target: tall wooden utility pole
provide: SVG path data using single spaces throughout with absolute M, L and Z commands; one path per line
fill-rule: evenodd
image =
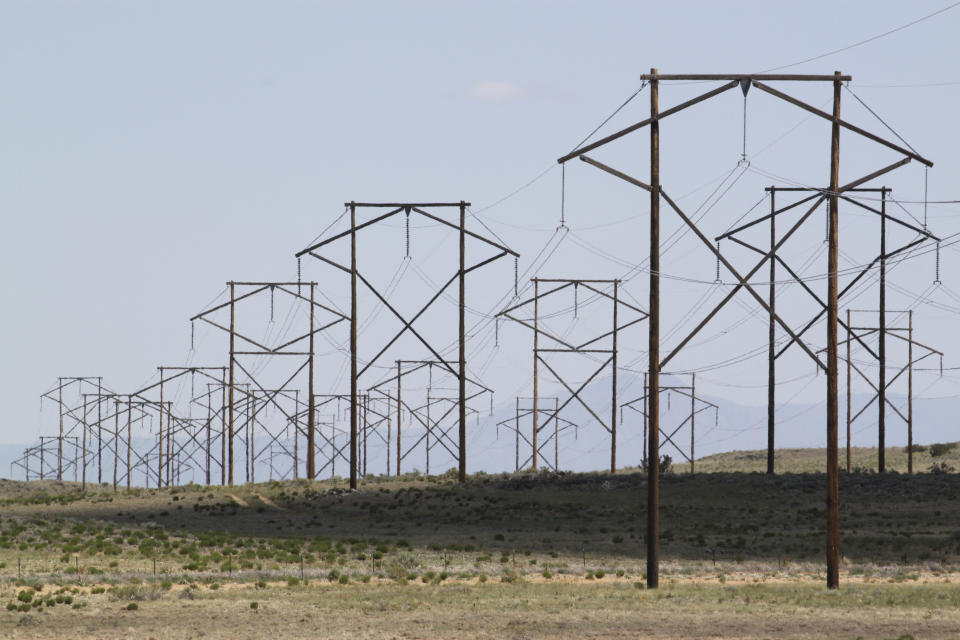
M 914 363 L 913 356 L 913 311 L 911 308 L 908 312 L 909 321 L 908 330 L 908 414 L 907 418 L 908 432 L 908 473 L 913 474 L 913 367 Z
M 307 476 L 309 480 L 314 481 L 316 476 L 315 461 L 315 411 L 314 373 L 315 343 L 314 339 L 315 327 L 315 312 L 314 308 L 316 283 L 310 282 L 310 304 L 309 349 L 308 394 L 307 445 L 308 449 L 307 456 Z M 294 433 L 296 438 L 296 424 Z M 296 468 L 296 460 L 293 468 Z
M 401 441 L 402 409 L 402 387 L 401 360 L 396 360 L 397 368 L 397 421 L 396 462 L 396 473 L 399 477 L 401 473 L 402 447 Z
M 828 303 L 827 326 L 827 486 L 827 534 L 826 538 L 827 586 L 830 590 L 839 588 L 839 508 L 838 431 L 838 280 L 838 253 L 839 149 L 841 90 L 840 72 L 835 72 L 831 145 L 828 250 Z
M 657 588 L 659 584 L 659 375 L 660 364 L 659 349 L 659 322 L 660 318 L 659 297 L 660 244 L 659 233 L 660 178 L 659 155 L 659 125 L 658 106 L 659 88 L 658 72 L 655 68 L 651 70 L 650 91 L 650 261 L 648 327 L 649 331 L 648 364 L 649 373 L 648 412 L 649 418 L 648 439 L 647 534 L 647 588 Z
M 460 208 L 459 250 L 460 261 L 459 272 L 459 360 L 458 368 L 459 384 L 459 482 L 466 482 L 466 376 L 465 295 L 466 264 L 465 259 L 465 226 L 466 222 L 465 217 L 466 204 L 461 199 Z
M 356 248 L 356 205 L 352 201 L 350 205 L 351 219 L 351 228 L 350 232 L 351 244 L 351 265 L 350 269 L 351 285 L 350 340 L 351 364 L 350 444 L 350 489 L 357 489 L 357 445 L 358 423 L 358 378 L 357 343 L 357 271 Z
M 886 195 L 885 188 L 881 194 L 879 277 L 879 343 L 878 347 L 879 363 L 878 398 L 878 473 L 885 473 L 885 431 L 886 397 L 886 278 Z
M 221 465 L 221 485 L 226 485 L 227 478 L 226 473 L 227 447 L 226 443 L 229 426 L 229 421 L 232 420 L 232 400 L 228 403 L 227 394 L 228 394 L 227 371 L 223 370 L 221 377 L 222 381 L 221 388 L 221 455 L 220 459 Z M 229 385 L 231 397 L 233 385 Z M 228 419 L 228 412 L 230 416 Z
M 776 189 L 771 185 L 770 194 L 771 202 L 770 225 L 770 247 L 769 284 L 769 308 L 770 306 L 768 333 L 768 412 L 767 419 L 768 423 L 767 464 L 767 474 L 775 474 L 775 387 L 776 383 L 775 374 L 776 370 L 775 363 L 776 356 L 775 337 L 775 306 L 776 248 L 776 229 L 775 225 L 776 213 Z
M 613 316 L 611 365 L 612 375 L 611 422 L 611 473 L 615 473 L 616 469 L 617 451 L 617 408 L 618 404 L 617 381 L 618 321 L 618 317 L 617 313 L 619 305 L 618 290 L 619 280 L 615 280 L 613 286 Z
M 57 481 L 62 480 L 62 458 L 63 454 L 62 445 L 64 433 L 64 422 L 63 418 L 64 414 L 63 397 L 63 379 L 58 377 L 58 394 L 59 416 L 59 435 L 57 440 L 58 444 L 57 463 Z M 43 466 L 41 461 L 41 471 Z M 41 478 L 44 476 L 41 474 Z
M 164 457 L 163 419 L 164 413 L 163 409 L 164 403 L 164 386 L 165 380 L 164 371 L 164 367 L 159 367 L 160 378 L 159 385 L 160 407 L 158 421 L 158 465 L 157 470 L 158 474 L 157 483 L 157 489 L 161 488 L 163 483 Z
M 235 422 L 235 398 L 234 394 L 235 374 L 235 282 L 230 281 L 230 316 L 229 357 L 228 416 L 227 443 L 227 454 L 228 458 L 227 467 L 227 484 L 232 486 L 234 482 L 234 444 Z
M 538 468 L 539 430 L 539 379 L 538 372 L 539 368 L 538 364 L 539 354 L 539 281 L 537 277 L 533 278 L 534 286 L 534 325 L 533 368 L 533 379 L 532 446 L 533 450 L 532 457 L 532 468 L 535 472 Z
M 851 383 L 851 373 L 852 369 L 851 356 L 851 344 L 852 340 L 851 321 L 851 311 L 848 307 L 847 314 L 847 324 L 846 331 L 847 335 L 846 344 L 846 472 L 851 474 L 851 415 L 852 411 L 851 404 L 852 400 Z

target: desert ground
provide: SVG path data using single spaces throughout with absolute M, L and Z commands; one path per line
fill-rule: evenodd
M 821 450 L 779 451 L 780 474 L 767 477 L 761 452 L 734 452 L 697 461 L 696 474 L 681 464 L 663 477 L 661 492 L 661 587 L 645 589 L 645 474 L 636 468 L 610 473 L 473 474 L 463 486 L 450 473 L 439 476 L 368 477 L 352 492 L 343 479 L 274 481 L 229 487 L 192 485 L 157 489 L 52 481 L 0 483 L 0 638 L 51 638 L 463 638 L 960 638 L 960 479 L 957 447 L 936 456 L 917 452 L 914 475 L 904 473 L 898 455 L 889 454 L 893 472 L 870 472 L 871 450 L 859 450 L 852 473 L 841 472 L 841 589 L 827 591 L 824 574 L 825 476 L 814 469 Z

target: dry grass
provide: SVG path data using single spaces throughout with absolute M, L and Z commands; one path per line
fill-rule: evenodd
M 189 599 L 174 591 L 157 600 L 141 602 L 135 611 L 104 595 L 88 597 L 89 605 L 79 610 L 61 609 L 29 614 L 28 623 L 22 622 L 24 614 L 0 617 L 0 636 L 7 638 L 152 638 L 159 640 L 178 638 L 244 639 L 279 638 L 542 638 L 573 637 L 606 638 L 772 638 L 897 638 L 907 634 L 915 638 L 945 638 L 960 632 L 957 611 L 960 604 L 959 586 L 905 587 L 901 585 L 850 587 L 834 594 L 813 586 L 756 585 L 737 587 L 718 585 L 665 585 L 656 592 L 640 590 L 627 583 L 576 585 L 489 583 L 485 585 L 447 584 L 422 588 L 393 585 L 332 587 L 197 589 Z
M 823 589 L 823 474 L 787 473 L 773 477 L 747 471 L 665 475 L 662 488 L 662 588 L 654 592 L 636 587 L 644 581 L 645 478 L 639 473 L 475 476 L 463 487 L 445 478 L 369 478 L 358 492 L 346 491 L 343 481 L 267 483 L 226 488 L 195 486 L 115 492 L 102 486 L 81 493 L 71 483 L 0 483 L 0 606 L 15 602 L 18 611 L 0 610 L 0 638 L 234 638 L 399 637 L 526 638 L 559 637 L 747 638 L 786 637 L 942 638 L 960 631 L 960 476 L 944 472 L 915 475 L 859 473 L 841 475 L 842 590 L 838 593 Z M 801 468 L 820 453 L 779 452 L 783 469 Z M 48 604 L 25 611 L 16 594 L 32 585 L 42 587 L 35 596 Z M 738 453 L 711 463 L 736 468 Z
M 705 457 L 696 461 L 696 470 L 703 473 L 720 472 L 766 472 L 766 450 L 728 452 Z M 807 473 L 824 472 L 826 467 L 826 449 L 777 449 L 775 453 L 775 465 L 778 473 Z M 914 445 L 913 463 L 915 472 L 929 472 L 932 466 L 944 464 L 954 471 L 960 471 L 960 446 L 956 446 L 945 453 L 932 457 L 930 445 Z M 863 472 L 876 471 L 878 463 L 878 448 L 860 447 L 851 447 L 851 470 Z M 902 473 L 908 472 L 908 454 L 905 447 L 888 447 L 885 451 L 885 464 L 888 471 Z M 846 468 L 846 450 L 841 444 L 840 455 L 841 469 Z M 678 464 L 675 472 L 682 473 L 688 472 L 689 468 L 687 464 Z

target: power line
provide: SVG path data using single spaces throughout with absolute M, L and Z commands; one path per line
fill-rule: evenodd
M 908 88 L 924 88 L 950 86 L 960 85 L 960 81 L 945 81 L 947 82 L 925 83 L 901 84 L 862 84 L 856 83 L 857 88 L 872 88 L 885 89 Z
M 831 51 L 785 65 L 761 71 L 757 73 L 767 73 L 781 70 L 797 66 L 837 54 L 869 43 L 906 29 L 950 10 L 960 5 L 960 1 L 953 3 L 934 12 L 921 17 L 912 21 L 871 37 Z

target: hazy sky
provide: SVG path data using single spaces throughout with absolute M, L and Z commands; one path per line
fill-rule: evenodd
M 541 174 L 640 87 L 642 72 L 752 72 L 781 67 L 866 40 L 947 6 L 945 0 L 933 2 L 172 2 L 0 2 L 0 205 L 4 221 L 2 345 L 0 442 L 31 442 L 40 424 L 50 430 L 55 412 L 38 413 L 38 396 L 62 376 L 101 375 L 115 391 L 134 390 L 156 373 L 156 366 L 189 360 L 189 319 L 234 279 L 267 280 L 296 278 L 294 254 L 338 216 L 345 201 L 468 200 L 480 219 L 521 254 L 521 272 L 550 239 L 560 219 L 561 173 L 558 167 L 512 198 L 486 208 Z M 784 71 L 852 74 L 851 89 L 935 166 L 929 173 L 929 199 L 959 200 L 960 11 L 959 7 L 874 41 Z M 567 170 L 566 212 L 572 231 L 540 276 L 617 277 L 645 257 L 647 197 L 576 161 Z M 752 169 L 706 221 L 711 238 L 745 213 L 777 176 L 824 187 L 828 174 L 829 126 L 753 90 L 748 97 L 747 149 Z M 742 150 L 742 96 L 730 91 L 724 102 L 664 131 L 665 186 L 693 211 L 735 169 Z M 929 292 L 935 262 L 931 252 L 892 272 L 891 307 L 917 306 L 918 334 L 947 352 L 946 367 L 960 365 L 960 343 L 956 336 L 957 250 L 943 249 L 940 275 L 948 289 Z M 714 280 L 712 259 L 688 237 L 689 249 L 663 270 L 692 279 L 665 284 L 679 302 L 665 317 L 665 333 L 684 317 Z M 499 383 L 498 404 L 524 391 L 530 335 L 501 327 L 502 336 L 522 350 L 500 355 L 478 347 L 471 366 Z M 766 321 L 748 297 L 713 332 L 752 314 L 738 338 L 676 363 L 683 370 L 716 363 L 763 344 Z M 703 375 L 704 391 L 758 404 L 764 401 L 765 357 Z M 843 135 L 841 181 L 851 180 L 898 158 Z M 512 286 L 512 265 L 505 262 L 471 281 L 478 294 L 471 326 Z M 889 179 L 905 202 L 923 200 L 924 171 L 916 162 Z M 644 180 L 647 145 L 644 135 L 609 156 Z M 957 205 L 928 206 L 930 228 L 944 237 L 960 230 Z M 894 136 L 845 91 L 844 116 L 886 137 Z M 849 266 L 871 260 L 853 221 L 844 227 Z M 649 99 L 645 89 L 604 131 L 642 119 Z M 661 90 L 662 108 L 714 85 L 665 85 Z M 819 107 L 829 109 L 830 87 L 783 87 Z M 957 392 L 950 371 L 945 379 L 922 378 L 917 391 L 940 396 Z M 342 303 L 345 283 L 310 265 L 308 273 Z M 779 375 L 807 384 L 815 368 L 798 356 Z M 641 370 L 645 340 L 642 329 L 623 358 Z M 808 401 L 822 392 L 823 377 L 814 386 L 783 390 Z M 625 286 L 646 307 L 645 275 Z M 815 238 L 796 250 L 798 264 L 819 246 Z M 825 272 L 826 257 L 821 253 L 807 274 Z M 816 307 L 797 298 L 796 319 Z M 921 219 L 924 206 L 906 203 L 909 213 Z M 605 260 L 589 247 L 610 251 L 618 260 Z M 399 227 L 388 243 L 393 250 L 401 243 Z M 911 296 L 931 295 L 934 307 Z M 812 234 L 823 234 L 822 214 Z

